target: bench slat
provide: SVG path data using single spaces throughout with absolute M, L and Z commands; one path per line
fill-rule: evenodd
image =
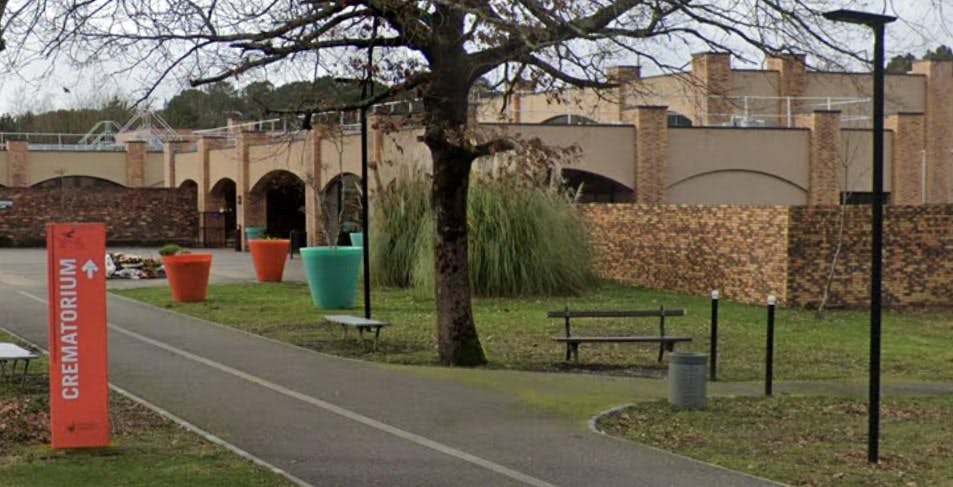
M 656 309 L 654 310 L 606 311 L 551 311 L 547 313 L 547 318 L 627 318 L 650 317 L 660 317 L 660 310 Z M 676 316 L 686 316 L 686 309 L 665 309 L 665 317 Z
M 371 319 L 348 315 L 326 315 L 323 317 L 326 321 L 338 324 L 350 326 L 379 326 L 384 327 L 389 326 L 389 323 Z
M 663 337 L 657 336 L 620 336 L 616 337 L 606 336 L 573 336 L 571 337 L 552 337 L 552 340 L 559 342 L 651 342 L 669 343 L 684 342 L 688 342 L 692 341 L 692 337 L 685 337 L 667 336 Z

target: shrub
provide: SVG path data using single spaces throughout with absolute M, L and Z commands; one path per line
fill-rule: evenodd
M 430 181 L 422 176 L 407 180 L 394 181 L 377 194 L 371 221 L 372 267 L 374 284 L 397 287 L 409 287 L 411 283 L 418 245 L 418 229 L 430 221 L 429 199 Z
M 172 256 L 176 255 L 189 254 L 189 250 L 182 247 L 176 244 L 166 244 L 159 249 L 158 253 L 162 256 Z
M 530 184 L 517 178 L 474 181 L 470 191 L 468 213 L 471 287 L 474 293 L 483 296 L 500 296 L 577 294 L 595 283 L 590 269 L 591 251 L 583 223 L 569 195 L 555 188 Z M 402 286 L 410 285 L 431 293 L 434 287 L 433 237 L 434 228 L 432 214 L 428 206 L 429 182 L 417 180 L 398 184 L 391 188 L 402 197 L 389 194 L 378 200 L 377 222 L 385 215 L 398 221 L 390 221 L 375 232 L 375 272 L 380 284 Z M 385 269 L 392 274 L 383 276 Z

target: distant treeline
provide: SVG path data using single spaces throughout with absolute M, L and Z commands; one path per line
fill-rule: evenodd
M 225 126 L 229 118 L 247 121 L 254 121 L 272 118 L 281 118 L 281 111 L 305 111 L 313 107 L 325 107 L 357 102 L 361 94 L 360 82 L 321 78 L 313 82 L 294 82 L 275 87 L 272 83 L 265 81 L 251 83 L 240 89 L 225 81 L 180 92 L 168 101 L 159 113 L 173 128 L 200 129 Z M 134 116 L 136 109 L 130 101 L 115 97 L 97 107 L 51 111 L 39 113 L 29 111 L 18 114 L 0 114 L 0 132 L 86 133 L 99 121 L 110 120 L 122 125 Z

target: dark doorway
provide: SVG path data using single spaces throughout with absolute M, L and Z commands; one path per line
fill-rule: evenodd
M 305 186 L 303 180 L 291 172 L 280 170 L 268 174 L 258 183 L 253 191 L 264 197 L 266 212 L 266 232 L 270 237 L 288 238 L 292 230 L 299 232 L 304 232 L 306 227 L 305 208 Z
M 228 178 L 220 180 L 213 186 L 207 199 L 206 210 L 203 217 L 204 221 L 208 222 L 222 235 L 216 236 L 212 240 L 217 243 L 213 246 L 210 240 L 205 240 L 206 246 L 212 246 L 229 247 L 234 246 L 234 239 L 237 235 L 236 230 L 237 219 L 236 208 L 236 182 Z M 210 227 L 206 227 L 206 237 L 210 237 Z
M 607 203 L 627 203 L 635 201 L 635 193 L 627 187 L 609 178 L 591 172 L 571 169 L 562 169 L 563 183 L 572 190 L 580 192 L 577 197 L 577 201 L 581 203 L 590 203 L 594 202 Z

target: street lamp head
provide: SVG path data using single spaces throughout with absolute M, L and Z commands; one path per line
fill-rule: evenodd
M 823 13 L 823 17 L 829 20 L 833 21 L 865 25 L 871 27 L 882 25 L 895 21 L 897 17 L 859 11 L 844 9 L 840 9 Z

